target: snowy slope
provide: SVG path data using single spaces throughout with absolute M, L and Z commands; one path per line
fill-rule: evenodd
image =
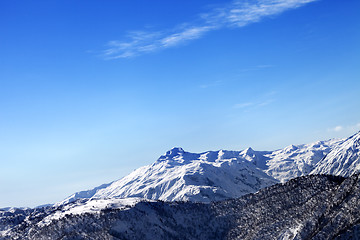
M 267 158 L 266 164 L 266 168 L 263 168 L 265 172 L 269 175 L 282 182 L 285 182 L 293 178 L 309 174 L 313 169 L 315 165 L 335 148 L 344 141 L 342 140 L 333 139 L 325 141 L 318 141 L 314 143 L 309 144 L 295 145 L 291 145 L 283 149 L 277 150 L 267 154 L 264 154 L 264 157 Z
M 242 196 L 278 182 L 285 182 L 293 178 L 309 174 L 321 160 L 340 145 L 344 145 L 344 140 L 333 140 L 319 141 L 310 144 L 292 145 L 283 149 L 272 151 L 254 151 L 251 147 L 241 151 L 211 151 L 200 153 L 189 153 L 180 148 L 173 148 L 151 165 L 139 168 L 123 178 L 109 184 L 105 184 L 91 190 L 76 193 L 55 205 L 57 206 L 80 199 L 122 198 L 133 197 L 171 201 L 181 200 L 206 202 Z M 320 173 L 330 173 L 328 170 Z
M 124 199 L 83 199 L 59 206 L 55 206 L 55 210 L 53 211 L 47 216 L 40 221 L 37 225 L 42 227 L 48 225 L 54 220 L 58 220 L 67 216 L 68 215 L 78 215 L 88 213 L 94 214 L 98 214 L 102 211 L 106 209 L 113 209 L 126 210 L 136 205 L 138 202 L 145 201 L 145 199 L 137 198 L 128 198 Z
M 249 194 L 240 198 L 209 203 L 146 201 L 139 202 L 139 199 L 80 200 L 63 206 L 24 211 L 0 213 L 0 239 L 9 240 L 84 239 L 145 239 L 167 239 L 197 239 L 201 240 L 216 239 L 298 239 L 319 239 L 323 240 L 338 239 L 357 239 L 360 235 L 360 176 L 356 174 L 347 178 L 324 175 L 313 175 L 300 177 L 283 184 L 278 184 L 261 190 L 254 194 Z
M 278 181 L 267 175 L 250 162 L 240 157 L 239 152 L 222 150 L 213 152 L 208 152 L 197 154 L 186 152 L 181 148 L 173 148 L 164 155 L 159 158 L 154 164 L 136 170 L 129 175 L 113 183 L 109 186 L 98 191 L 92 198 L 114 198 L 137 197 L 170 201 L 182 200 L 189 201 L 198 201 L 205 202 L 242 196 L 248 193 L 255 192 L 262 188 L 272 185 L 278 182 Z
M 262 188 L 272 185 L 278 182 L 278 181 L 265 173 L 251 162 L 240 156 L 242 152 L 236 151 L 211 151 L 203 153 L 192 153 L 186 152 L 181 148 L 173 148 L 161 157 L 153 164 L 139 168 L 123 178 L 108 185 L 103 185 L 92 190 L 76 193 L 56 205 L 61 205 L 75 200 L 81 198 L 93 198 L 97 199 L 106 198 L 119 198 L 136 197 L 169 201 L 197 201 L 206 202 L 242 196 L 249 193 L 255 192 Z
M 316 165 L 311 174 L 329 174 L 334 175 L 349 176 L 355 173 L 360 171 L 360 132 L 358 132 L 344 141 L 344 142 L 335 148 L 323 159 Z
M 88 199 L 95 195 L 94 194 L 101 189 L 108 187 L 111 183 L 106 183 L 108 184 L 103 184 L 99 186 L 94 188 L 94 189 L 77 192 L 71 195 L 64 200 L 55 204 L 55 206 L 57 206 L 72 202 L 76 201 L 78 199 Z
M 293 145 L 274 151 L 254 151 L 251 147 L 237 153 L 239 157 L 251 162 L 266 173 L 281 182 L 285 182 L 293 178 L 309 174 L 313 170 L 315 165 L 336 147 L 345 140 L 339 139 L 332 139 L 325 141 L 319 141 L 309 144 Z

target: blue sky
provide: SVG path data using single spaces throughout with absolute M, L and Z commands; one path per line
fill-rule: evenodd
M 167 150 L 177 145 L 191 152 L 224 149 L 240 150 L 250 146 L 257 150 L 271 150 L 291 145 L 332 138 L 346 137 L 360 130 L 360 2 L 356 0 L 285 0 L 221 1 L 217 0 L 153 1 L 95 1 L 46 0 L 24 1 L 3 0 L 0 5 L 0 156 L 2 171 L 0 178 L 1 206 L 32 206 L 61 200 L 76 191 L 87 189 L 120 178 L 136 168 L 151 163 Z

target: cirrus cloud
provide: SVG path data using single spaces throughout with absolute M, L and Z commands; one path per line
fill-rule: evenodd
M 203 36 L 208 32 L 223 28 L 237 28 L 246 26 L 246 25 L 260 21 L 266 17 L 277 15 L 288 10 L 297 8 L 309 3 L 318 0 L 252 0 L 246 1 L 240 0 L 236 0 L 222 7 L 216 8 L 206 13 L 202 13 L 195 23 L 184 23 L 180 25 L 183 27 L 178 27 L 168 30 L 156 31 L 152 32 L 146 31 L 137 31 L 129 32 L 125 40 L 115 40 L 107 42 L 107 48 L 101 53 L 105 59 L 128 58 L 180 45 L 192 40 L 198 39 Z

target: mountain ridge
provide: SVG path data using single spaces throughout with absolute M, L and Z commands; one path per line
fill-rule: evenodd
M 174 201 L 178 200 L 206 202 L 238 197 L 259 190 L 264 187 L 280 182 L 285 182 L 293 178 L 309 174 L 331 174 L 331 170 L 320 171 L 318 166 L 326 162 L 327 156 L 334 150 L 346 144 L 354 136 L 360 136 L 360 131 L 349 138 L 343 139 L 333 139 L 306 144 L 292 145 L 273 151 L 255 151 L 250 147 L 240 151 L 221 150 L 198 153 L 187 152 L 182 147 L 174 147 L 158 158 L 154 163 L 139 168 L 123 178 L 87 191 L 78 192 L 61 201 L 57 205 L 63 204 L 82 198 L 116 198 L 137 197 L 157 200 Z M 343 172 L 337 175 L 349 176 Z M 220 175 L 223 181 L 218 180 Z M 355 165 L 360 167 L 360 162 Z
M 139 168 L 123 178 L 87 191 L 78 192 L 63 201 L 51 206 L 35 208 L 18 208 L 0 209 L 0 240 L 17 239 L 85 239 L 248 239 L 282 239 L 286 240 L 315 239 L 328 239 L 345 240 L 360 236 L 360 156 L 360 131 L 348 138 L 341 140 L 318 141 L 310 144 L 293 145 L 274 151 L 256 151 L 250 148 L 239 151 L 229 151 L 225 150 L 190 153 L 179 147 L 172 148 L 150 165 Z
M 345 140 L 338 146 L 334 149 L 319 162 L 317 163 L 315 167 L 310 174 L 321 174 L 325 173 L 335 175 L 350 176 L 350 175 L 360 171 L 360 131 L 359 131 Z
M 168 239 L 286 239 L 290 240 L 309 239 L 330 239 L 345 240 L 357 236 L 360 228 L 360 185 L 359 174 L 355 174 L 346 178 L 340 176 L 322 175 L 309 175 L 296 178 L 284 183 L 280 183 L 263 189 L 256 193 L 248 194 L 239 198 L 208 203 L 147 201 L 112 199 L 104 200 L 84 199 L 56 207 L 24 210 L 14 213 L 0 213 L 0 240 L 64 239 L 69 240 L 78 239 Z M 5 224 L 13 223 L 10 228 Z M 79 207 L 82 211 L 76 212 Z

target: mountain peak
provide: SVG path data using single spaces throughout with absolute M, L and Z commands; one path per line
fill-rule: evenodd
M 183 154 L 186 152 L 180 147 L 173 147 L 173 148 L 167 151 L 164 155 L 160 156 L 161 157 L 157 160 L 160 161 L 166 160 L 173 159 L 183 156 Z
M 299 149 L 299 147 L 295 145 L 291 144 L 293 145 L 287 146 L 289 147 L 284 148 L 285 152 L 289 153 L 295 151 Z
M 173 148 L 168 151 L 167 151 L 165 155 L 171 157 L 179 155 L 185 152 L 181 147 L 173 147 Z
M 250 147 L 249 147 L 245 149 L 239 153 L 240 157 L 247 159 L 248 161 L 252 161 L 253 159 L 256 155 L 255 151 Z
M 246 148 L 243 152 L 247 154 L 254 154 L 254 150 L 250 147 L 247 147 L 249 148 Z

